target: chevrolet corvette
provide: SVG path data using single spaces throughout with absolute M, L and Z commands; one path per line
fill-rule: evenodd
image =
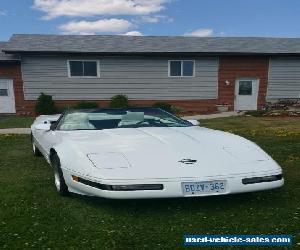
M 71 110 L 59 115 L 44 115 L 37 117 L 31 127 L 32 149 L 34 156 L 44 156 L 53 169 L 55 186 L 59 194 L 63 196 L 73 193 L 84 195 L 121 199 L 183 197 L 219 195 L 258 191 L 281 187 L 284 182 L 281 167 L 265 152 L 256 144 L 242 137 L 233 134 L 199 126 L 198 122 L 193 120 L 184 120 L 165 111 L 155 108 L 130 108 L 114 109 L 105 108 L 90 110 Z

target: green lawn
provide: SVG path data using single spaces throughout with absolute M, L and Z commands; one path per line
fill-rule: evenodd
M 300 151 L 300 119 L 283 119 L 242 117 L 200 121 L 203 126 L 228 130 L 246 136 L 259 144 L 278 161 L 283 168 L 286 183 L 284 187 L 275 190 L 227 196 L 201 198 L 150 200 L 109 200 L 76 196 L 64 198 L 58 196 L 55 190 L 51 169 L 42 158 L 32 158 L 30 150 L 30 140 L 29 136 L 12 135 L 8 136 L 0 135 L 0 248 L 7 249 L 160 249 L 183 249 L 183 234 L 292 234 L 295 238 L 294 247 L 300 247 Z M 239 247 L 227 248 L 223 247 L 217 249 L 243 249 Z M 259 249 L 273 249 L 260 247 Z M 254 246 L 247 249 L 256 249 Z
M 255 131 L 259 133 L 268 132 L 275 133 L 273 132 L 284 131 L 295 132 L 300 133 L 300 118 L 283 118 L 263 117 L 239 116 L 237 117 L 221 118 L 201 120 L 200 121 L 201 126 L 208 127 L 216 129 L 226 130 L 237 131 L 237 133 L 243 132 Z
M 23 128 L 30 127 L 30 126 L 33 122 L 35 118 L 34 117 L 26 116 L 3 116 L 1 117 L 0 118 L 0 129 L 7 128 Z

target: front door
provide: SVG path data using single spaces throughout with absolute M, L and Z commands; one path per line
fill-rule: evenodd
M 15 99 L 13 85 L 13 80 L 5 79 L 0 79 L 0 113 L 14 113 L 16 112 L 15 107 Z
M 257 110 L 257 100 L 258 96 L 259 80 L 257 79 L 238 79 L 236 80 L 235 89 L 235 110 L 239 111 L 242 110 Z

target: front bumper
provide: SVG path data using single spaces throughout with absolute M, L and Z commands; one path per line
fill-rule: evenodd
M 182 190 L 181 182 L 195 182 L 204 181 L 227 180 L 227 185 L 226 192 L 222 193 L 205 193 L 196 196 L 205 196 L 222 195 L 238 193 L 251 192 L 272 189 L 281 187 L 285 183 L 283 178 L 273 181 L 248 184 L 243 184 L 242 179 L 255 177 L 276 175 L 280 175 L 282 172 L 266 172 L 229 176 L 218 176 L 202 178 L 193 178 L 163 179 L 126 180 L 98 180 L 85 176 L 81 176 L 82 179 L 95 183 L 100 183 L 104 186 L 110 186 L 114 185 L 118 186 L 123 185 L 141 185 L 139 184 L 147 185 L 147 184 L 151 185 L 158 184 L 163 185 L 163 190 L 130 190 L 122 191 L 102 189 L 98 187 L 92 186 L 88 183 L 84 183 L 76 181 L 72 178 L 72 175 L 78 176 L 78 174 L 69 172 L 68 170 L 63 170 L 65 180 L 70 192 L 84 195 L 115 199 L 134 199 L 157 198 L 191 197 L 189 196 L 185 196 Z

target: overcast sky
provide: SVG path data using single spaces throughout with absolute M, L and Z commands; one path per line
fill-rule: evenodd
M 170 35 L 203 36 L 256 36 L 279 37 L 300 37 L 300 0 L 0 0 L 0 40 L 8 40 L 13 33 L 69 34 L 116 34 L 139 35 Z

